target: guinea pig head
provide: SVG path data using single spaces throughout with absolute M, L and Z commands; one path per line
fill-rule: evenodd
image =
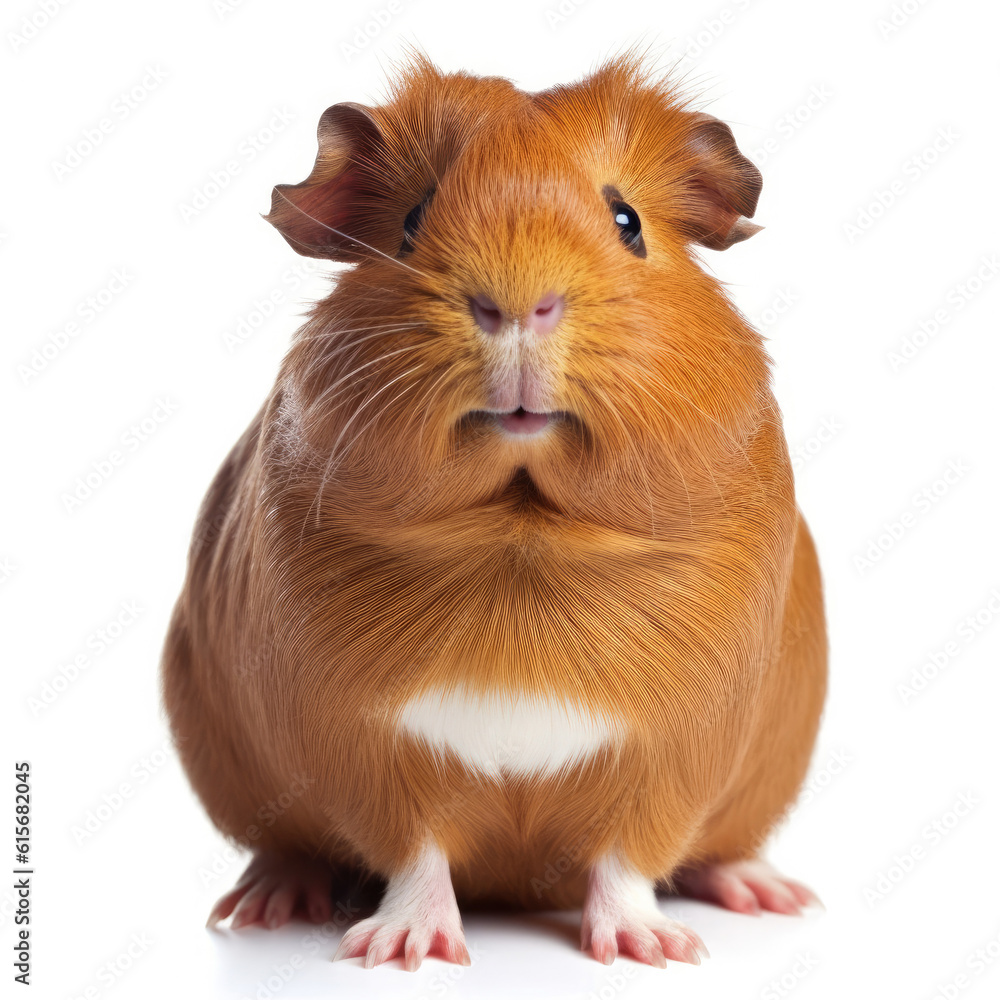
M 411 64 L 384 105 L 337 104 L 323 114 L 319 128 L 319 153 L 312 174 L 301 184 L 277 186 L 268 218 L 298 252 L 353 265 L 339 276 L 334 293 L 318 304 L 286 360 L 283 379 L 300 435 L 317 456 L 324 494 L 363 512 L 377 509 L 416 521 L 488 503 L 508 491 L 528 492 L 534 501 L 579 517 L 649 522 L 651 504 L 690 504 L 692 486 L 711 482 L 713 467 L 736 460 L 759 421 L 767 383 L 767 362 L 759 340 L 696 258 L 699 248 L 723 249 L 749 237 L 762 179 L 721 121 L 688 108 L 667 82 L 650 77 L 636 59 L 616 58 L 580 83 L 527 94 L 505 80 L 441 73 L 421 58 Z

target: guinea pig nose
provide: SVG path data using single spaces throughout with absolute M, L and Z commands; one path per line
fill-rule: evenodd
M 484 294 L 480 293 L 470 299 L 470 305 L 473 316 L 478 326 L 486 333 L 496 333 L 500 327 L 504 316 L 494 301 Z
M 563 296 L 550 292 L 537 302 L 528 315 L 528 326 L 536 334 L 541 335 L 549 333 L 555 328 L 562 316 L 565 308 L 565 300 Z

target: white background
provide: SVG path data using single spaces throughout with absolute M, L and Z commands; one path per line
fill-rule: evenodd
M 805 4 L 788 0 L 664 3 L 586 0 L 557 20 L 558 0 L 508 0 L 498 5 L 440 0 L 404 0 L 363 48 L 344 51 L 382 1 L 351 3 L 186 0 L 157 5 L 100 0 L 68 3 L 44 24 L 43 3 L 4 6 L 2 195 L 4 506 L 0 547 L 4 641 L 3 795 L 13 800 L 13 760 L 31 759 L 34 791 L 33 995 L 43 997 L 498 996 L 705 997 L 995 997 L 1000 990 L 997 735 L 1000 580 L 997 453 L 997 115 L 996 5 L 968 0 Z M 768 338 L 803 508 L 815 533 L 825 577 L 831 632 L 831 690 L 809 790 L 770 852 L 778 865 L 820 892 L 828 912 L 752 919 L 687 901 L 663 901 L 701 933 L 714 957 L 700 968 L 649 969 L 623 959 L 607 970 L 577 951 L 578 918 L 466 917 L 475 964 L 466 971 L 429 959 L 417 974 L 330 962 L 337 936 L 309 951 L 306 926 L 210 934 L 202 926 L 211 904 L 242 870 L 200 810 L 170 749 L 158 697 L 157 661 L 198 503 L 216 467 L 263 400 L 304 306 L 328 286 L 262 219 L 273 183 L 300 181 L 314 162 L 316 121 L 326 105 L 345 100 L 376 102 L 405 42 L 418 42 L 442 68 L 508 76 L 529 90 L 577 79 L 603 58 L 635 41 L 650 43 L 659 66 L 675 60 L 765 173 L 755 239 L 704 259 Z M 64 497 L 117 448 L 125 459 L 72 511 Z M 12 894 L 2 878 L 3 978 L 11 977 Z M 75 166 L 64 166 L 104 117 L 112 127 Z M 213 198 L 211 180 L 231 160 L 240 168 Z M 264 323 L 254 304 L 278 291 L 284 297 Z M 112 644 L 97 653 L 98 633 L 121 616 Z M 60 680 L 79 653 L 89 658 L 73 681 Z M 199 192 L 208 200 L 192 218 L 181 211 Z M 14 867 L 9 832 L 0 864 Z M 86 304 L 107 288 L 98 313 Z

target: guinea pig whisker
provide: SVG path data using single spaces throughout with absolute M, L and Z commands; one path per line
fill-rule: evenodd
M 634 385 L 646 394 L 671 422 L 683 433 L 685 429 L 681 421 L 644 385 L 630 374 L 624 367 L 618 370 Z M 725 428 L 704 411 L 685 396 L 665 383 L 657 383 L 657 387 L 671 392 L 688 403 L 709 420 L 717 425 L 724 433 L 728 434 Z M 698 456 L 721 499 L 724 501 L 724 494 L 715 477 L 710 464 L 698 449 L 694 449 L 694 453 Z M 683 473 L 675 463 L 675 467 L 683 477 Z M 738 443 L 728 435 L 733 442 L 739 447 Z M 688 492 L 689 502 L 690 506 L 690 493 Z
M 424 278 L 429 279 L 427 274 L 368 244 L 358 238 L 345 233 L 317 219 L 296 204 L 276 187 L 275 192 L 281 196 L 286 202 L 310 220 L 341 237 L 368 249 L 389 261 Z
M 332 349 L 321 355 L 321 360 L 328 362 L 352 351 L 356 353 L 358 348 L 363 344 L 371 340 L 383 337 L 387 331 L 377 331 L 362 337 L 352 339 L 341 344 L 335 344 Z M 420 345 L 413 344 L 408 346 L 416 347 Z
M 321 479 L 316 498 L 306 512 L 306 516 L 303 523 L 303 530 L 310 511 L 316 505 L 316 518 L 318 524 L 321 511 L 322 494 L 326 484 L 338 468 L 340 463 L 346 456 L 349 450 L 395 401 L 417 386 L 417 382 L 407 386 L 386 403 L 378 413 L 363 425 L 351 439 L 338 452 L 334 452 L 331 458 L 335 457 L 336 461 L 331 465 L 329 459 Z
M 418 453 L 422 445 L 422 438 L 428 416 L 430 412 L 431 405 L 439 390 L 442 382 L 451 371 L 450 366 L 447 366 L 440 376 L 438 377 L 429 389 L 424 392 L 415 408 L 417 412 L 423 408 L 423 415 L 416 450 Z M 425 398 L 427 401 L 425 406 L 424 402 Z M 432 393 L 429 397 L 428 393 Z
M 341 443 L 348 429 L 366 408 L 380 395 L 393 384 L 402 378 L 423 367 L 421 363 L 412 368 L 408 369 L 386 383 L 363 402 L 346 422 L 331 449 L 331 455 L 326 464 L 320 483 L 316 498 L 310 506 L 317 505 L 317 519 L 319 516 L 323 491 L 328 478 L 335 470 L 346 454 L 346 451 L 339 451 Z M 385 406 L 375 418 L 376 419 L 384 412 Z M 415 382 L 406 389 L 415 387 Z M 357 434 L 350 444 L 357 440 Z
M 732 433 L 714 418 L 682 393 L 665 383 L 662 387 L 688 404 L 712 423 L 729 439 L 746 461 L 747 465 L 754 473 L 758 486 L 762 487 L 762 485 L 756 465 L 745 446 L 734 437 Z
M 330 339 L 346 336 L 357 332 L 376 331 L 376 333 L 411 329 L 428 324 L 415 322 L 372 325 L 348 328 L 339 328 L 302 336 L 297 338 L 296 342 Z
M 406 386 L 398 393 L 385 403 L 377 413 L 363 425 L 351 439 L 342 446 L 337 456 L 337 460 L 332 471 L 335 471 L 340 462 L 368 428 L 377 422 L 394 402 L 417 387 L 418 383 L 414 382 Z
M 592 385 L 587 385 L 581 380 L 580 384 L 588 391 L 592 391 L 600 395 L 608 410 L 615 416 L 622 428 L 623 434 L 627 440 L 630 436 L 629 429 L 617 408 L 612 403 L 605 392 L 600 386 Z M 655 507 L 651 485 L 643 463 L 637 463 L 645 483 L 650 510 L 650 524 L 652 532 L 655 536 Z M 693 524 L 693 511 L 690 490 L 682 469 L 678 466 L 676 470 L 679 474 L 686 494 L 689 510 L 689 515 Z
M 303 379 L 310 379 L 316 371 L 322 367 L 329 367 L 332 361 L 348 351 L 353 351 L 356 359 L 361 344 L 369 340 L 384 336 L 387 330 L 378 330 L 361 338 L 353 339 L 345 343 L 336 345 L 334 349 L 318 355 L 312 358 L 303 375 Z M 410 326 L 401 329 L 410 330 Z M 303 338 L 305 339 L 321 339 L 317 338 Z M 418 345 L 410 345 L 414 348 Z
M 423 345 L 413 344 L 392 351 L 386 352 L 371 360 L 359 365 L 327 386 L 310 406 L 317 407 L 323 404 L 331 391 L 363 370 L 388 358 L 414 350 Z

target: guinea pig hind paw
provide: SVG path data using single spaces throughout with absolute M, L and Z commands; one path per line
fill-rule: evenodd
M 218 900 L 208 919 L 207 926 L 212 928 L 232 914 L 231 929 L 259 924 L 272 929 L 284 925 L 294 916 L 300 916 L 315 923 L 324 923 L 332 914 L 331 901 L 332 872 L 327 864 L 303 859 L 290 859 L 267 853 L 256 855 L 233 889 Z
M 760 858 L 726 863 L 709 864 L 684 869 L 674 874 L 673 881 L 679 893 L 709 902 L 737 912 L 757 915 L 763 910 L 790 915 L 798 915 L 804 907 L 823 906 L 818 897 L 807 887 L 782 875 L 767 862 Z

